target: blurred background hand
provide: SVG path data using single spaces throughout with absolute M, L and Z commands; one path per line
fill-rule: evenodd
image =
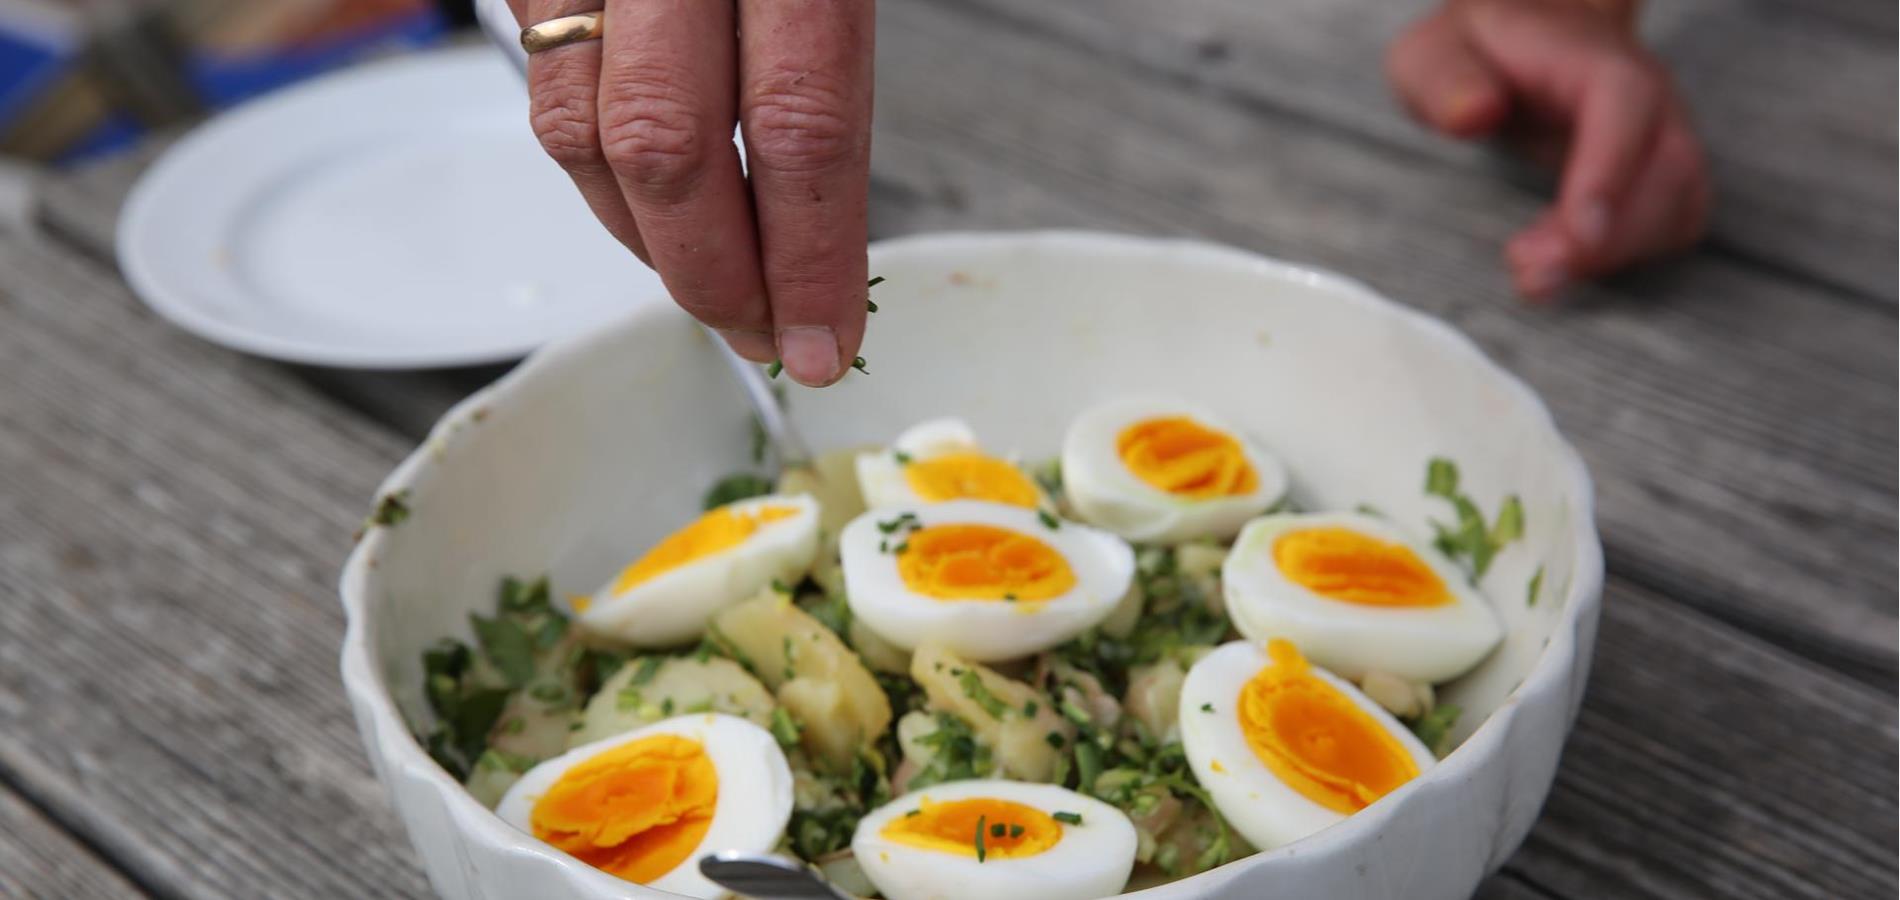
M 1593 276 L 1686 248 L 1702 235 L 1711 199 L 1705 155 L 1667 72 L 1639 41 L 1634 30 L 1634 0 L 1448 0 L 1438 9 L 1413 25 L 1389 49 L 1386 69 L 1396 91 L 1414 117 L 1443 134 L 1463 139 L 1503 136 L 1537 160 L 1562 170 L 1555 203 L 1508 243 L 1504 254 L 1517 291 L 1532 299 L 1548 298 L 1571 280 Z
M 529 56 L 532 125 L 544 148 L 571 176 L 592 210 L 614 236 L 657 270 L 676 302 L 722 335 L 740 355 L 760 363 L 782 357 L 786 374 L 813 387 L 836 381 L 859 350 L 867 314 L 866 231 L 872 86 L 873 0 L 606 0 L 603 38 L 548 49 Z M 523 26 L 602 8 L 600 0 L 508 0 Z M 745 136 L 746 170 L 731 139 L 736 122 Z

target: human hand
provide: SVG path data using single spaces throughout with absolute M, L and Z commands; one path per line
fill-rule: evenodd
M 687 312 L 718 331 L 739 354 L 758 363 L 781 358 L 790 377 L 813 387 L 837 381 L 858 351 L 867 317 L 866 230 L 872 88 L 873 0 L 507 0 L 522 26 L 604 8 L 602 37 L 531 53 L 528 67 L 532 127 L 547 153 L 565 169 L 606 229 L 659 274 L 673 297 Z M 747 177 L 731 138 L 736 121 L 745 135 Z
M 1409 111 L 1428 126 L 1453 137 L 1472 139 L 1502 133 L 1518 140 L 1532 157 L 1562 170 L 1556 202 L 1508 242 L 1505 254 L 1517 291 L 1528 298 L 1547 299 L 1570 280 L 1603 274 L 1627 265 L 1684 249 L 1701 237 L 1711 196 L 1704 155 L 1667 72 L 1634 36 L 1634 0 L 1446 0 L 1440 8 L 1414 24 L 1391 45 L 1386 60 L 1388 76 Z

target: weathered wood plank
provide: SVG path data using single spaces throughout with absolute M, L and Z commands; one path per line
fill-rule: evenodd
M 54 800 L 119 862 L 188 896 L 419 896 L 424 888 L 360 755 L 333 676 L 338 614 L 329 593 L 332 570 L 375 482 L 401 451 L 397 441 L 335 409 L 272 366 L 204 347 L 146 316 L 116 283 L 61 247 L 0 244 L 0 449 L 0 648 L 20 703 L 0 706 L 0 766 Z M 1893 718 L 1888 697 L 1613 578 L 1599 649 L 1598 673 L 1546 818 L 1507 875 L 1485 888 L 1490 897 L 1704 897 L 1704 887 L 1761 884 L 1790 896 L 1851 896 L 1890 884 L 1893 816 Z
M 1675 73 L 1710 149 L 1720 195 L 1712 230 L 1718 246 L 1892 304 L 1895 294 L 1895 9 L 1884 3 L 1791 3 L 1784 0 L 1677 0 L 1645 4 L 1644 33 Z M 1269 4 L 1232 0 L 1168 4 L 1165 14 L 1143 0 L 1025 4 L 996 0 L 924 0 L 986 17 L 988 34 L 1023 33 L 1139 67 L 1206 96 L 1311 130 L 1317 126 L 1400 150 L 1414 163 L 1445 162 L 1471 170 L 1498 169 L 1497 158 L 1429 136 L 1399 113 L 1383 77 L 1385 44 L 1432 4 L 1290 0 Z M 1032 92 L 1050 116 L 1061 116 L 1054 96 Z M 884 81 L 882 96 L 915 104 Z M 1255 164 L 1264 168 L 1288 163 L 1262 153 Z
M 1508 868 L 1528 874 L 1538 886 L 1564 897 L 1670 898 L 1719 897 L 1747 900 L 1886 898 L 1896 894 L 1896 736 L 1893 698 L 1670 603 L 1646 589 L 1615 580 L 1606 596 L 1591 683 L 1544 816 Z
M 115 278 L 61 249 L 10 241 L 0 247 L 0 364 L 8 389 L 0 394 L 0 646 L 14 703 L 0 707 L 0 767 L 25 780 L 119 864 L 185 896 L 418 896 L 424 889 L 409 850 L 368 771 L 337 682 L 335 655 L 342 624 L 333 591 L 335 570 L 374 484 L 405 448 L 399 440 L 315 396 L 275 367 L 215 351 L 160 324 L 132 304 Z
M 1413 156 L 1355 142 L 1122 71 L 1114 61 L 997 29 L 985 18 L 918 0 L 885 4 L 874 226 L 882 235 L 934 228 L 1071 225 L 1203 235 L 1341 269 L 1455 321 L 1544 392 L 1597 471 L 1614 562 L 1678 597 L 1886 682 L 1893 667 L 1894 321 L 1879 312 L 1833 304 L 1812 288 L 1707 256 L 1589 290 L 1578 308 L 1551 315 L 1514 308 L 1493 259 L 1497 244 L 1536 207 L 1534 197 L 1482 174 L 1422 166 Z M 300 370 L 317 387 L 415 436 L 486 373 L 367 374 Z M 136 159 L 50 184 L 46 214 L 95 254 L 107 259 L 116 204 L 139 170 Z M 1796 608 L 1785 597 L 1813 598 Z
M 1412 155 L 1340 138 L 1125 72 L 1115 60 L 1004 30 L 959 8 L 902 0 L 882 5 L 874 225 L 880 235 L 946 227 L 1084 226 L 1207 237 L 1340 269 L 1452 321 L 1541 391 L 1596 472 L 1607 543 L 1620 568 L 1669 585 L 1672 597 L 1710 609 L 1817 656 L 1839 659 L 1891 688 L 1894 663 L 1895 322 L 1884 308 L 1830 301 L 1810 286 L 1705 254 L 1580 291 L 1576 303 L 1557 311 L 1526 309 L 1510 301 L 1494 249 L 1535 208 L 1535 198 L 1477 172 L 1417 165 Z
M 40 900 L 140 898 L 146 896 L 119 873 L 15 793 L 0 786 L 0 897 Z

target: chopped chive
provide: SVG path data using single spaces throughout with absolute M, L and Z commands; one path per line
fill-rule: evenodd
M 867 297 L 867 311 L 870 313 L 875 313 L 878 311 L 878 307 L 875 301 L 869 300 Z
M 986 848 L 984 842 L 984 830 L 986 822 L 986 816 L 979 816 L 976 826 L 976 830 L 974 838 L 974 848 L 978 862 L 983 862 L 986 857 Z
M 868 374 L 867 362 L 863 356 L 855 356 L 851 366 L 855 369 L 864 374 Z
M 921 808 L 908 811 L 905 814 L 906 817 L 913 817 L 921 814 Z
M 908 551 L 908 541 L 906 540 L 892 548 L 892 552 L 895 554 L 900 555 Z
M 1030 700 L 1025 702 L 1023 709 L 1023 715 L 1027 718 L 1033 718 L 1037 713 L 1039 709 L 1038 703 L 1034 700 Z
M 783 365 L 782 360 L 776 359 L 766 367 L 767 378 L 776 379 L 783 370 Z
M 1006 825 L 1002 823 L 994 823 L 989 826 L 989 836 L 996 838 L 1004 837 L 1007 833 L 1008 829 Z
M 1004 601 L 1012 603 L 1017 602 L 1019 598 L 1013 593 L 1006 593 L 1003 597 Z
M 673 714 L 675 705 L 674 701 L 670 696 L 662 699 L 661 707 L 662 715 L 669 716 Z
M 867 289 L 878 285 L 887 279 L 882 275 L 871 277 L 867 283 Z
M 1066 741 L 1062 734 L 1058 732 L 1048 732 L 1045 739 L 1048 744 L 1054 748 L 1061 749 L 1066 745 Z
M 1024 832 L 1024 827 L 1018 824 L 1010 824 L 1008 832 L 1008 836 L 1013 839 L 1021 836 Z
M 629 683 L 631 685 L 643 685 L 651 681 L 666 659 L 659 656 L 647 656 L 642 658 L 634 670 Z
M 1530 580 L 1527 587 L 1527 606 L 1534 607 L 1538 601 L 1544 576 L 1544 567 L 1540 565 Z
M 910 454 L 900 450 L 893 450 L 892 453 L 895 460 L 902 465 L 907 465 L 911 462 L 913 458 Z
M 1211 703 L 1203 703 L 1200 708 L 1203 713 L 1213 713 L 1214 709 Z
M 1078 825 L 1082 824 L 1082 819 L 1081 815 L 1076 813 L 1063 811 L 1059 811 L 1052 814 L 1052 818 L 1062 823 L 1073 825 Z
M 1037 514 L 1039 520 L 1043 526 L 1049 529 L 1054 530 L 1060 527 L 1060 520 L 1058 519 L 1046 509 L 1038 509 Z

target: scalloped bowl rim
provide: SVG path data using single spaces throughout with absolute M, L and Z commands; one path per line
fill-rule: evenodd
M 1576 564 L 1560 623 L 1516 690 L 1447 757 L 1423 775 L 1345 820 L 1299 841 L 1236 860 L 1207 872 L 1123 896 L 1149 896 L 1186 889 L 1212 891 L 1277 858 L 1326 852 L 1372 838 L 1411 797 L 1432 787 L 1459 783 L 1505 752 L 1504 740 L 1522 703 L 1571 703 L 1570 683 L 1583 624 L 1597 616 L 1604 575 L 1593 484 L 1581 457 L 1560 431 L 1543 400 L 1517 376 L 1496 363 L 1466 335 L 1437 318 L 1390 299 L 1355 278 L 1218 244 L 1184 238 L 1155 238 L 1076 230 L 1044 230 L 1013 232 L 936 232 L 874 242 L 871 257 L 921 249 L 941 255 L 1000 244 L 1068 247 L 1099 252 L 1118 249 L 1165 249 L 1186 256 L 1248 266 L 1264 274 L 1330 289 L 1343 301 L 1367 305 L 1417 328 L 1421 336 L 1480 363 L 1552 435 L 1569 483 Z M 387 529 L 369 528 L 350 554 L 341 573 L 340 592 L 348 623 L 341 651 L 341 676 L 387 793 L 394 791 L 384 767 L 395 765 L 408 780 L 430 785 L 463 835 L 480 840 L 495 851 L 543 858 L 577 881 L 572 887 L 603 895 L 622 894 L 634 886 L 571 859 L 502 821 L 474 798 L 424 751 L 411 733 L 373 659 L 366 607 L 373 564 L 384 547 Z M 649 319 L 678 313 L 655 303 L 597 329 L 548 344 L 504 376 L 459 402 L 440 418 L 427 437 L 379 486 L 376 497 L 422 485 L 440 447 L 480 410 L 506 402 L 514 386 Z

